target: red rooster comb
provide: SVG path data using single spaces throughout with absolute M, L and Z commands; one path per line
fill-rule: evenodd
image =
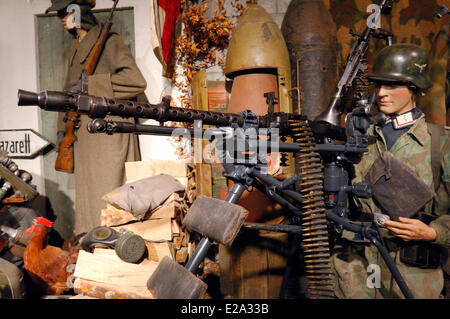
M 26 230 L 26 233 L 37 233 L 38 231 L 37 224 L 41 223 L 50 228 L 51 227 L 53 227 L 53 222 L 43 217 L 38 217 L 34 219 L 31 226 Z

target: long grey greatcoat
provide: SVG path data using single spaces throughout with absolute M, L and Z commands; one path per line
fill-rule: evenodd
M 75 145 L 76 200 L 75 205 L 75 234 L 89 231 L 93 228 L 100 225 L 100 217 L 101 209 L 106 208 L 106 203 L 100 198 L 105 194 L 122 185 L 125 181 L 124 163 L 130 161 L 139 161 L 140 157 L 138 141 L 136 136 L 132 134 L 118 134 L 112 135 L 87 133 L 87 124 L 90 119 L 85 115 L 80 115 L 81 125 L 76 134 L 78 138 Z M 112 33 L 108 39 L 93 75 L 89 76 L 88 91 L 89 95 L 126 99 L 142 95 L 146 87 L 146 81 L 138 68 L 129 48 L 125 45 L 119 35 Z M 79 79 L 89 54 L 101 31 L 101 25 L 95 25 L 80 42 L 73 38 L 68 64 L 68 74 L 66 80 L 65 89 L 69 89 L 68 84 Z M 64 124 L 61 119 L 58 124 L 58 130 L 64 130 Z M 107 119 L 125 120 L 118 117 L 107 116 Z

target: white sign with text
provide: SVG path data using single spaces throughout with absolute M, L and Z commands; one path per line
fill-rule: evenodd
M 8 153 L 8 157 L 13 158 L 31 158 L 35 157 L 38 153 L 46 147 L 52 143 L 44 137 L 38 133 L 31 129 L 12 129 L 10 130 L 0 130 L 0 150 L 6 151 Z

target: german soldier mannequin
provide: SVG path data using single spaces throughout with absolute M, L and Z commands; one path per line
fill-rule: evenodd
M 105 205 L 101 198 L 105 194 L 122 185 L 125 181 L 124 162 L 140 160 L 140 156 L 137 137 L 132 134 L 119 134 L 108 136 L 101 134 L 89 134 L 86 128 L 89 118 L 85 115 L 80 115 L 80 127 L 77 131 L 77 139 L 75 151 L 76 198 L 75 209 L 75 234 L 89 231 L 94 227 L 100 225 L 100 214 Z M 139 96 L 145 96 L 146 82 L 130 52 L 119 35 L 111 33 L 108 38 L 97 65 L 93 74 L 88 77 L 88 94 L 110 98 L 130 99 Z M 65 84 L 65 90 L 71 90 L 80 91 L 81 75 L 89 54 L 101 31 L 102 26 L 92 13 L 91 8 L 96 5 L 94 0 L 52 0 L 52 5 L 46 12 L 56 11 L 64 27 L 74 36 L 69 57 L 67 78 Z M 71 4 L 79 4 L 81 15 L 81 28 L 76 27 L 72 14 L 67 12 L 67 7 Z M 58 131 L 63 131 L 64 124 L 61 119 L 58 124 Z M 107 119 L 120 119 L 117 117 L 107 117 Z
M 390 215 L 391 219 L 382 223 L 381 233 L 388 249 L 398 268 L 415 298 L 438 298 L 443 288 L 443 273 L 438 261 L 432 265 L 425 260 L 422 264 L 413 260 L 407 260 L 405 251 L 419 251 L 420 259 L 450 246 L 449 228 L 450 222 L 449 207 L 449 182 L 450 176 L 448 130 L 438 135 L 439 147 L 438 152 L 442 174 L 435 186 L 431 158 L 432 138 L 423 114 L 416 104 L 416 95 L 430 86 L 431 82 L 426 74 L 427 54 L 423 49 L 415 45 L 405 44 L 397 44 L 383 48 L 375 57 L 373 71 L 368 77 L 374 81 L 379 109 L 388 119 L 383 126 L 371 126 L 368 131 L 368 135 L 375 137 L 375 142 L 369 145 L 369 152 L 364 154 L 360 163 L 356 165 L 354 183 L 365 181 L 373 168 L 385 156 L 390 156 L 402 164 L 403 171 L 411 170 L 413 176 L 430 190 L 430 194 L 435 193 L 417 212 L 407 217 L 395 216 L 386 210 L 386 206 L 376 197 L 367 199 L 354 198 L 363 214 L 373 218 L 373 214 Z M 372 245 L 367 247 L 350 244 L 336 245 L 331 261 L 335 277 L 335 293 L 340 298 L 404 298 L 400 290 L 376 248 Z M 388 201 L 392 201 L 396 198 L 403 198 L 402 189 L 397 188 L 388 191 Z M 379 269 L 378 278 L 373 283 L 369 277 L 374 269 Z M 344 234 L 343 237 L 351 240 L 352 236 Z M 423 197 L 423 193 L 409 195 Z M 369 269 L 369 265 L 379 266 Z

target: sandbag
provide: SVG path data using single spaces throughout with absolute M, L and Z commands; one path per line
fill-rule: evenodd
M 145 217 L 146 213 L 152 210 L 164 202 L 172 193 L 177 192 L 184 191 L 184 186 L 176 179 L 172 176 L 167 174 L 158 175 L 142 179 L 122 186 L 103 196 L 102 199 L 107 202 L 132 213 L 137 218 L 141 220 Z

